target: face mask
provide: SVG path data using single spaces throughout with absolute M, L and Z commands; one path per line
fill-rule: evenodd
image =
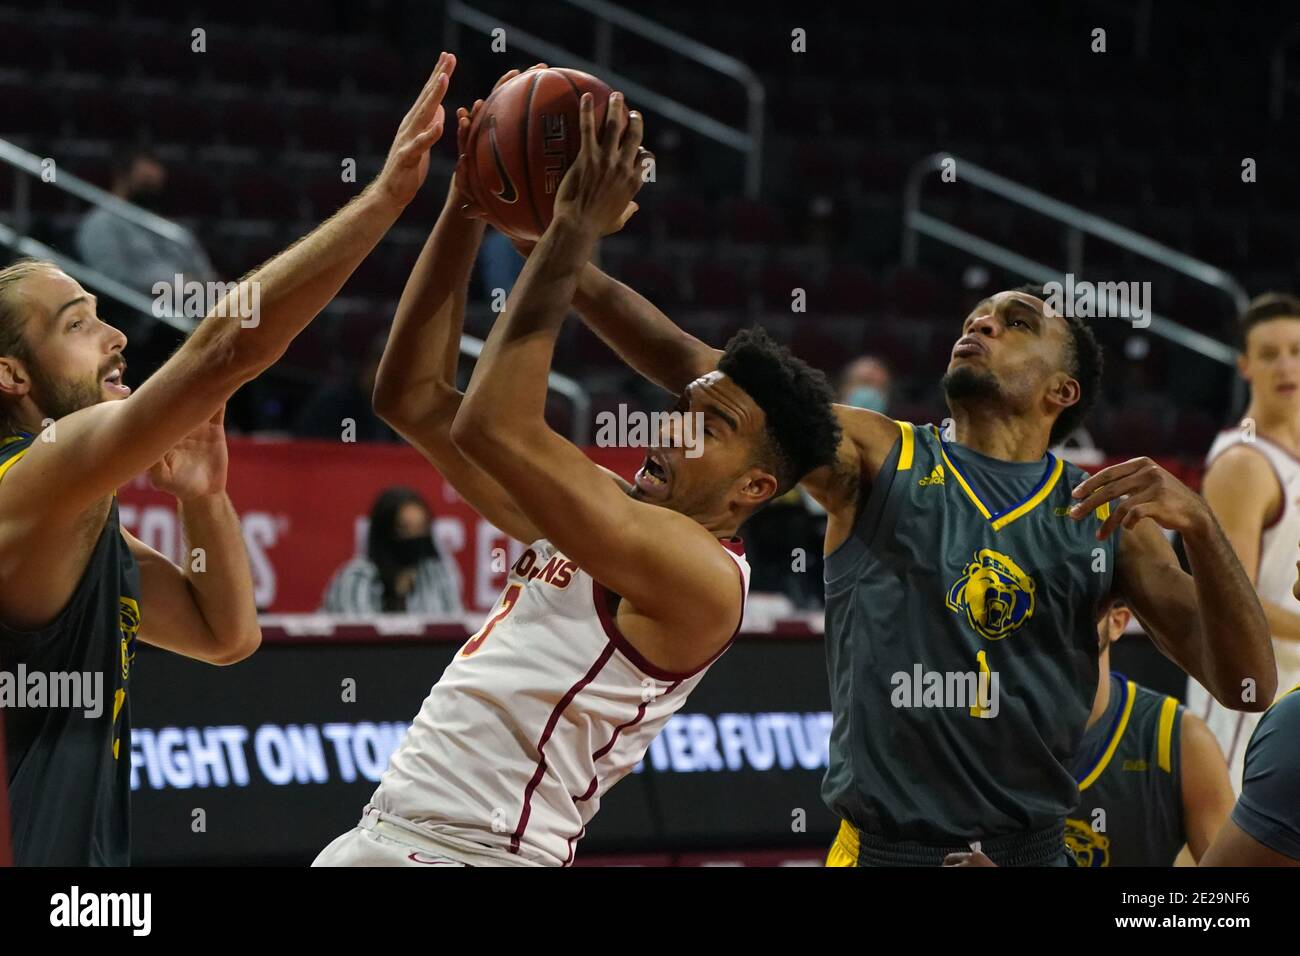
M 874 411 L 884 413 L 887 402 L 886 395 L 878 388 L 871 386 L 860 386 L 853 389 L 846 397 L 845 404 Z
M 398 538 L 393 543 L 393 554 L 401 567 L 410 567 L 418 564 L 423 560 L 434 558 L 436 553 L 432 539 L 428 534 L 416 537 Z
M 163 194 L 161 190 L 153 189 L 142 189 L 134 192 L 128 198 L 130 202 L 149 211 L 156 211 L 162 206 Z

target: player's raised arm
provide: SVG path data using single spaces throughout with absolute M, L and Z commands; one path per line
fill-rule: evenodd
M 669 317 L 638 292 L 589 263 L 582 270 L 573 304 L 585 324 L 594 331 L 620 358 L 646 378 L 677 395 L 690 382 L 716 368 L 723 353 L 677 326 Z M 835 410 L 843 435 L 837 460 L 804 476 L 801 484 L 828 511 L 831 526 L 828 532 L 828 548 L 843 540 L 852 524 L 864 482 L 871 482 L 894 442 L 899 439 L 899 428 L 891 419 L 875 411 L 837 404 Z M 516 243 L 525 256 L 531 251 L 527 243 Z
M 588 261 L 600 236 L 621 227 L 640 184 L 636 163 L 641 141 L 641 116 L 627 113 L 619 93 L 610 98 L 602 141 L 597 138 L 592 97 L 586 93 L 581 101 L 582 150 L 558 190 L 554 220 L 534 250 L 486 344 L 453 427 L 453 438 L 464 453 L 500 482 L 526 516 L 569 558 L 659 626 L 677 626 L 722 642 L 736 629 L 742 593 L 735 565 L 708 530 L 686 515 L 633 500 L 580 450 L 548 427 L 544 418 L 546 384 L 557 336 L 571 302 L 581 266 Z
M 1277 673 L 1267 622 L 1251 581 L 1204 500 L 1149 458 L 1138 458 L 1106 468 L 1081 483 L 1073 492 L 1077 501 L 1069 515 L 1079 521 L 1107 502 L 1115 502 L 1098 531 L 1099 540 L 1121 526 L 1126 530 L 1117 548 L 1115 584 L 1157 646 L 1199 682 L 1226 708 L 1258 712 L 1267 708 L 1276 691 Z M 1192 573 L 1183 572 L 1172 549 L 1157 525 L 1181 534 Z
M 0 517 L 40 515 L 47 527 L 60 525 L 158 461 L 174 445 L 206 422 L 236 389 L 275 362 L 298 333 L 325 306 L 393 224 L 428 173 L 428 150 L 443 132 L 442 101 L 455 60 L 445 53 L 399 128 L 382 172 L 360 195 L 320 227 L 245 278 L 244 304 L 257 303 L 251 319 L 241 306 L 238 291 L 232 292 L 202 321 L 182 347 L 132 395 L 120 401 L 95 404 L 58 420 L 50 440 L 36 439 L 21 465 L 10 470 L 0 502 Z M 42 323 L 41 333 L 64 335 L 64 323 L 81 323 L 68 334 L 99 328 L 92 299 L 82 293 L 54 306 L 48 315 L 32 317 L 31 324 Z
M 470 111 L 458 109 L 457 134 L 462 163 L 449 188 L 446 203 L 412 271 L 402 294 L 376 377 L 373 399 L 374 411 L 416 448 L 478 513 L 515 539 L 529 543 L 541 536 L 496 480 L 466 458 L 451 439 L 451 427 L 463 399 L 456 380 L 468 284 L 485 225 L 464 214 L 470 199 L 463 189 L 465 142 L 474 112 L 482 106 L 479 100 Z M 517 69 L 502 76 L 497 87 L 518 73 Z

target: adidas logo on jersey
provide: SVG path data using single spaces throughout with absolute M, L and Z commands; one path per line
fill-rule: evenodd
M 928 477 L 921 478 L 918 483 L 919 486 L 942 485 L 945 483 L 943 465 L 936 465 L 933 469 Z
M 1147 761 L 1143 759 L 1136 760 L 1125 760 L 1121 768 L 1125 771 L 1131 771 L 1144 772 L 1149 769 Z

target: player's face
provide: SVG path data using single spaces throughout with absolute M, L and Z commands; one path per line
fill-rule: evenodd
M 745 391 L 720 372 L 712 372 L 690 384 L 660 430 L 657 449 L 653 447 L 634 479 L 634 496 L 705 521 L 738 509 L 744 515 L 773 494 L 777 480 L 754 464 L 755 450 L 762 445 L 766 423 L 763 412 Z
M 1300 317 L 1280 317 L 1257 323 L 1248 333 L 1243 354 L 1239 360 L 1240 373 L 1250 385 L 1253 401 L 1266 407 L 1282 409 L 1300 408 Z
M 19 292 L 30 306 L 30 316 L 23 331 L 33 358 L 27 371 L 30 378 L 30 397 L 43 417 L 56 420 L 79 409 L 106 401 L 124 398 L 132 391 L 122 381 L 127 366 L 121 354 L 127 338 L 116 329 L 99 320 L 96 313 L 96 300 L 74 280 L 59 270 L 48 270 L 24 279 Z
M 1046 394 L 1070 378 L 1063 370 L 1069 342 L 1069 332 L 1064 319 L 1052 312 L 1040 298 L 1022 292 L 1001 292 L 979 303 L 963 323 L 962 334 L 954 345 L 943 385 L 951 406 L 965 402 L 995 400 L 1006 407 L 1020 410 L 1043 405 Z

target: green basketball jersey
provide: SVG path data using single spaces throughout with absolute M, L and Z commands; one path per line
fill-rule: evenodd
M 1078 866 L 1171 866 L 1186 840 L 1181 791 L 1180 732 L 1184 709 L 1175 698 L 1148 690 L 1117 674 L 1110 674 L 1110 699 L 1105 713 L 1085 735 L 1074 769 L 1080 792 L 1080 804 L 1067 820 L 1066 842 Z
M 1110 593 L 1118 534 L 1100 542 L 1095 535 L 1109 508 L 1077 522 L 1067 516 L 1072 490 L 1087 475 L 1050 454 L 1033 463 L 992 462 L 964 449 L 947 449 L 937 429 L 900 423 L 900 435 L 863 502 L 850 537 L 826 558 L 826 640 L 834 722 L 822 797 L 833 811 L 858 829 L 887 840 L 949 845 L 1060 826 L 1079 798 L 1070 767 L 1080 743 L 1098 684 L 1098 605 Z M 981 488 L 998 486 L 1028 488 L 1022 499 L 999 507 Z

